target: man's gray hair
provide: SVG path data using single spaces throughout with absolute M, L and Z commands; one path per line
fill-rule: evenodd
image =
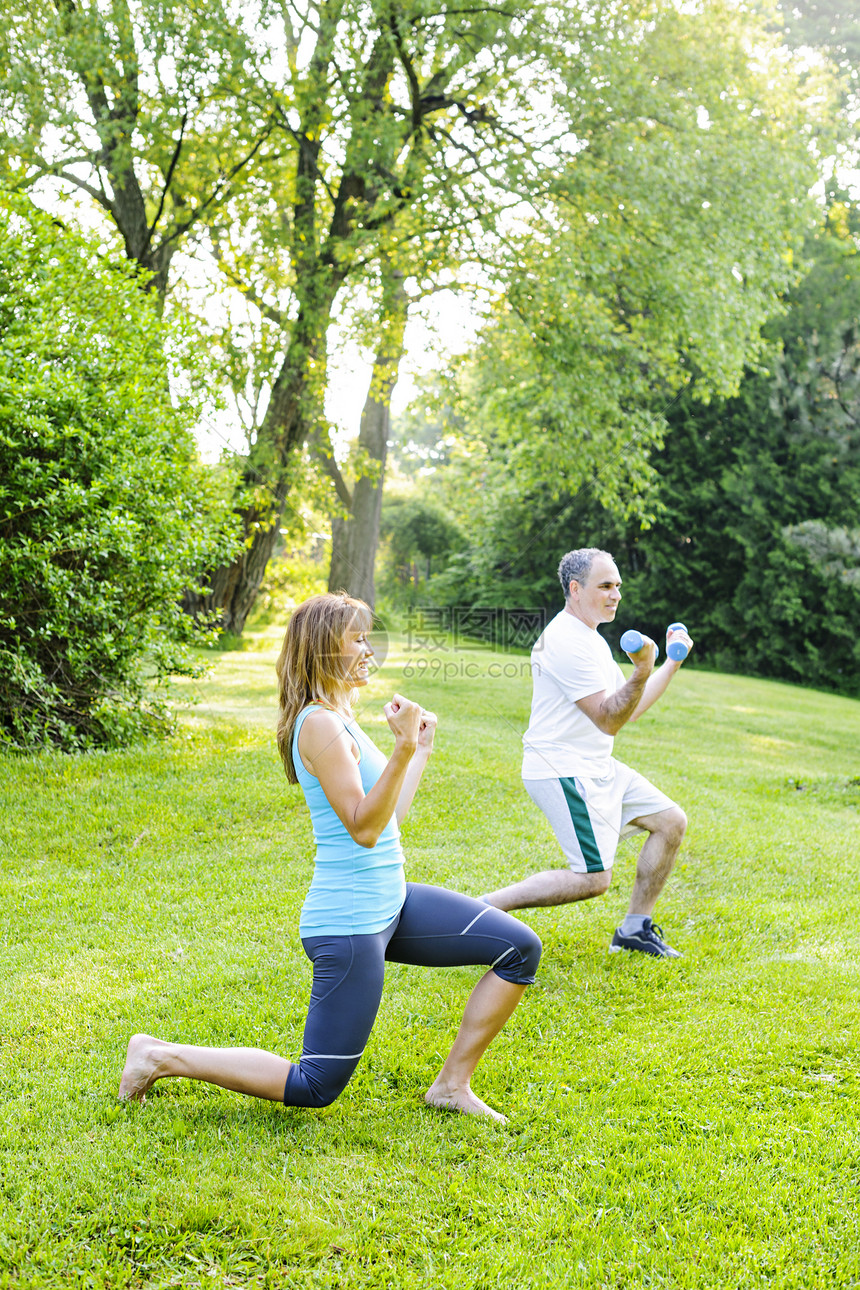
M 573 550 L 563 556 L 558 569 L 558 574 L 565 598 L 568 599 L 570 582 L 575 580 L 580 583 L 585 582 L 589 574 L 593 561 L 597 556 L 604 555 L 614 560 L 613 556 L 609 552 L 596 548 L 589 547 Z

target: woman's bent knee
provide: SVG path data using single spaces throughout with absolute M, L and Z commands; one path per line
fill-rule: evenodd
M 517 930 L 512 940 L 511 949 L 492 966 L 496 975 L 513 984 L 526 985 L 534 983 L 535 978 L 542 952 L 542 942 L 533 929 L 515 919 L 510 920 L 516 924 Z
M 331 1071 L 315 1069 L 315 1064 L 305 1061 L 303 1070 L 301 1064 L 291 1066 L 285 1086 L 283 1100 L 285 1105 L 312 1108 L 321 1108 L 331 1105 L 345 1089 L 355 1069 L 357 1062 L 350 1064 L 338 1062 L 340 1069 Z
M 527 942 L 523 949 L 523 965 L 529 977 L 528 984 L 533 983 L 542 953 L 542 943 L 538 935 L 530 928 L 524 926 L 529 934 Z

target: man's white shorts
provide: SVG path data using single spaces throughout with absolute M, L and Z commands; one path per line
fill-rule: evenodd
M 643 816 L 652 815 L 675 806 L 674 802 L 639 773 L 613 759 L 610 774 L 600 778 L 573 777 L 556 779 L 524 780 L 526 790 L 548 819 L 570 867 L 575 872 L 600 872 L 611 868 L 619 840 L 641 830 L 629 822 Z

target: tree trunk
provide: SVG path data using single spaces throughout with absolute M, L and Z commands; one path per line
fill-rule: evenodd
M 210 590 L 205 594 L 186 592 L 182 606 L 189 614 L 220 612 L 222 630 L 240 636 L 257 597 L 269 561 L 277 541 L 284 507 L 291 488 L 293 456 L 307 441 L 317 395 L 308 392 L 309 374 L 313 370 L 315 380 L 324 381 L 324 326 L 318 319 L 327 320 L 339 282 L 332 278 L 325 298 L 314 307 L 300 312 L 295 324 L 287 355 L 274 384 L 265 418 L 243 471 L 243 484 L 246 490 L 255 490 L 258 496 L 252 504 L 237 508 L 245 541 L 241 553 L 231 564 L 208 571 L 204 579 Z
M 253 509 L 240 512 L 246 539 L 241 555 L 232 563 L 210 571 L 205 579 L 209 589 L 207 593 L 186 592 L 183 601 L 183 610 L 195 616 L 218 613 L 222 630 L 237 636 L 242 634 L 248 615 L 256 600 L 270 558 L 279 534 L 281 516 L 286 495 L 286 490 L 276 506 L 261 522 L 259 513 Z
M 390 422 L 390 400 L 398 378 L 409 299 L 403 288 L 403 273 L 391 271 L 383 305 L 383 333 L 376 356 L 369 390 L 362 414 L 357 455 L 359 474 L 352 491 L 347 517 L 334 517 L 332 524 L 332 553 L 328 586 L 330 591 L 344 590 L 374 606 L 375 602 L 374 568 L 379 539 L 380 521 Z
M 390 418 L 389 405 L 373 398 L 369 394 L 362 413 L 360 445 L 366 448 L 375 468 L 360 476 L 353 489 L 351 510 L 348 517 L 334 517 L 332 523 L 332 552 L 328 587 L 332 591 L 344 590 L 373 606 L 375 602 L 374 570 L 376 550 L 378 545 L 384 474 Z

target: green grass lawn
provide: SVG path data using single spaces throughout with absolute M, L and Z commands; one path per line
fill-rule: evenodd
M 657 918 L 684 957 L 673 964 L 606 952 L 630 891 L 636 851 L 622 845 L 609 895 L 577 906 L 525 912 L 545 943 L 539 979 L 476 1073 L 475 1092 L 511 1117 L 507 1126 L 429 1111 L 421 1099 L 455 1033 L 459 1011 L 479 971 L 390 967 L 381 1012 L 364 1060 L 342 1099 L 322 1112 L 287 1109 L 186 1082 L 163 1081 L 142 1107 L 118 1105 L 115 1095 L 128 1035 L 138 1029 L 194 1043 L 258 1045 L 297 1056 L 311 976 L 296 930 L 312 863 L 311 827 L 298 789 L 287 785 L 274 748 L 274 653 L 262 649 L 220 656 L 174 740 L 121 754 L 2 759 L 2 1100 L 0 1104 L 0 1286 L 151 1287 L 800 1287 L 860 1286 L 860 1123 L 856 1051 L 860 908 L 860 703 L 781 685 L 691 671 L 681 673 L 660 705 L 618 739 L 616 751 L 679 800 L 691 818 L 686 843 Z M 384 749 L 391 746 L 381 706 L 396 688 L 440 713 L 437 750 L 404 831 L 408 876 L 477 893 L 560 862 L 550 830 L 519 784 L 520 741 L 531 696 L 526 658 L 477 650 L 417 658 L 393 647 L 384 670 L 361 695 L 360 720 Z

